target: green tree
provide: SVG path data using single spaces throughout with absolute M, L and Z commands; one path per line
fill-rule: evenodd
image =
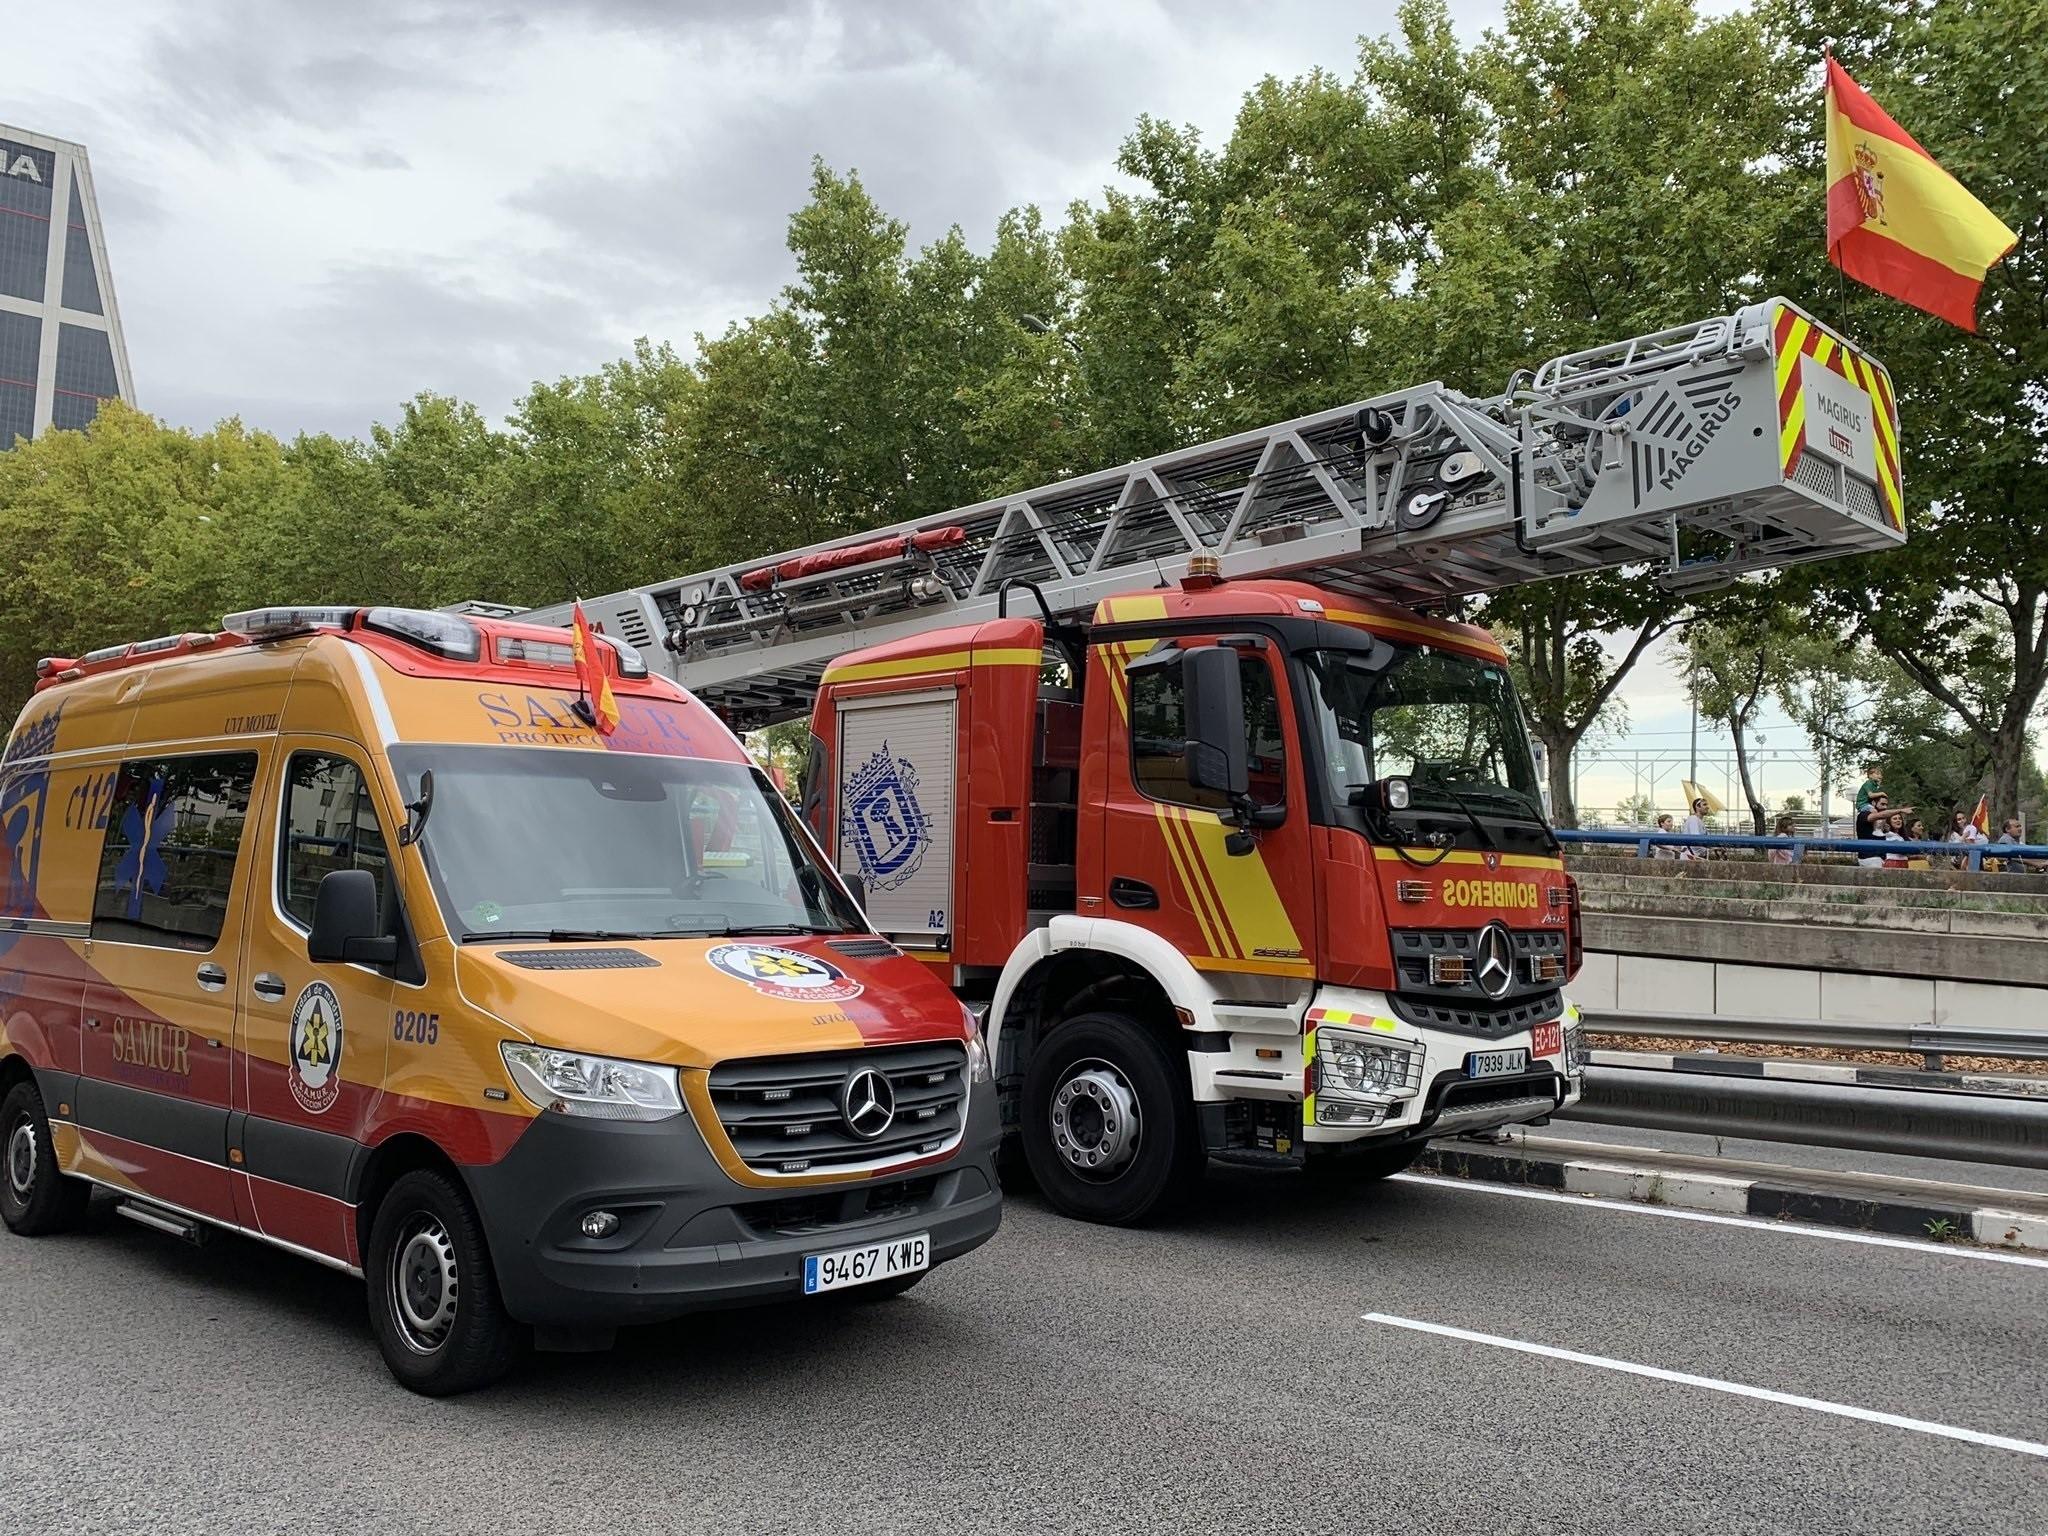
M 35 660 L 46 655 L 75 657 L 101 646 L 182 631 L 211 630 L 244 596 L 240 550 L 278 506 L 296 504 L 303 490 L 302 474 L 275 438 L 230 419 L 205 434 L 169 429 L 119 401 L 109 401 L 85 431 L 52 431 L 0 455 L 0 543 L 11 555 L 0 575 L 0 705 L 11 719 L 33 686 Z
M 1738 776 L 1756 836 L 1767 834 L 1767 808 L 1758 792 L 1750 768 L 1750 732 L 1759 708 L 1772 696 L 1783 692 L 1788 680 L 1787 665 L 1793 639 L 1788 615 L 1767 600 L 1749 606 L 1725 605 L 1719 618 L 1695 620 L 1684 628 L 1683 647 L 1674 664 L 1702 714 L 1726 726 L 1732 741 Z
M 1787 119 L 1786 163 L 1795 170 L 1785 244 L 1765 270 L 1886 363 L 1897 386 L 1910 541 L 1901 552 L 1814 567 L 1808 579 L 1817 618 L 1850 628 L 1942 705 L 1986 759 L 1995 807 L 2017 806 L 2031 755 L 2030 729 L 2048 693 L 2048 134 L 2048 54 L 2036 44 L 2042 20 L 2039 0 L 1801 0 L 1774 16 L 1788 53 L 1809 65 L 1804 109 Z M 1827 45 L 1897 120 L 2021 238 L 2018 247 L 1991 275 L 1982 293 L 1975 337 L 1839 277 L 1822 264 L 1823 149 L 1817 65 Z

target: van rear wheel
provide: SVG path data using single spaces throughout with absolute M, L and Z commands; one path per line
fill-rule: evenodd
M 74 1228 L 83 1217 L 90 1199 L 90 1185 L 62 1173 L 59 1167 L 43 1099 L 33 1080 L 16 1083 L 0 1100 L 0 1217 L 11 1231 L 24 1236 L 50 1235 Z
M 421 1169 L 400 1176 L 385 1195 L 372 1222 L 366 1277 L 371 1322 L 387 1365 L 398 1382 L 428 1397 L 453 1395 L 486 1385 L 502 1376 L 517 1356 L 518 1331 L 502 1305 L 480 1222 L 465 1192 L 443 1172 Z
M 1123 1225 L 1139 1224 L 1164 1210 L 1196 1183 L 1205 1160 L 1184 1070 L 1158 1036 L 1137 1020 L 1117 1012 L 1079 1015 L 1054 1029 L 1034 1051 L 1025 1076 L 1021 1121 L 1025 1157 L 1038 1187 L 1061 1212 L 1086 1220 Z

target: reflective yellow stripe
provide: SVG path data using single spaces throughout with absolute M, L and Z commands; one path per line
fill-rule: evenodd
M 1182 822 L 1218 899 L 1232 950 L 1247 956 L 1260 957 L 1263 952 L 1289 958 L 1300 955 L 1303 947 L 1261 851 L 1233 857 L 1225 846 L 1230 830 L 1211 813 L 1181 810 Z
M 1178 838 L 1169 806 L 1154 803 L 1155 817 L 1177 875 L 1188 896 L 1188 904 L 1195 915 L 1208 948 L 1228 954 L 1232 951 L 1213 893 L 1206 888 L 1194 863 L 1192 851 Z
M 838 683 L 910 676 L 956 670 L 971 666 L 1039 666 L 1043 654 L 1036 650 L 1012 648 L 953 651 L 922 656 L 827 666 L 822 682 Z
M 1166 616 L 1165 597 L 1156 595 L 1134 595 L 1105 599 L 1099 604 L 1094 617 L 1095 623 L 1115 623 L 1163 620 Z
M 1563 869 L 1563 860 L 1554 857 L 1503 854 L 1495 856 L 1498 867 L 1555 870 Z M 1487 864 L 1487 855 L 1472 851 L 1452 851 L 1439 860 L 1430 861 L 1428 867 L 1436 867 L 1437 863 L 1481 865 Z M 1374 845 L 1374 855 L 1377 860 L 1386 861 L 1400 859 L 1401 853 L 1390 846 Z
M 1188 959 L 1195 968 L 1207 972 L 1226 972 L 1291 977 L 1313 977 L 1313 965 L 1306 960 L 1296 961 L 1282 961 L 1201 955 L 1188 955 Z
M 1447 644 L 1464 646 L 1481 651 L 1491 657 L 1505 658 L 1505 652 L 1492 640 L 1458 634 L 1434 625 L 1353 611 L 1330 609 L 1323 615 L 1332 621 L 1354 625 L 1376 631 L 1384 629 Z
M 1781 461 L 1787 474 L 1791 472 L 1795 454 L 1803 443 L 1804 413 L 1804 390 L 1794 395 L 1791 406 L 1786 410 L 1780 433 L 1780 445 Z

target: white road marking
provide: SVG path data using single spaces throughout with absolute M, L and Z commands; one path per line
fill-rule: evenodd
M 1780 1234 L 1907 1250 L 1931 1256 L 2048 1268 L 2048 1258 L 1875 1234 L 1846 1231 L 1754 1217 L 1703 1212 L 1495 1183 L 1483 1180 L 1405 1173 L 1391 1176 L 1401 1181 L 1506 1197 L 1565 1203 L 1585 1208 L 1747 1228 Z
M 1765 1401 L 2048 1459 L 2048 1445 L 1889 1413 L 1595 1355 L 1445 1325 L 1374 1312 L 1361 1315 L 1367 1321 L 1558 1360 Z

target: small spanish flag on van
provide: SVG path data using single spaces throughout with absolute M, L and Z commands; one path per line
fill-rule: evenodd
M 575 664 L 584 698 L 578 701 L 579 712 L 585 714 L 587 722 L 604 735 L 612 734 L 620 722 L 620 713 L 608 681 L 608 670 L 579 600 L 574 604 L 573 647 Z

